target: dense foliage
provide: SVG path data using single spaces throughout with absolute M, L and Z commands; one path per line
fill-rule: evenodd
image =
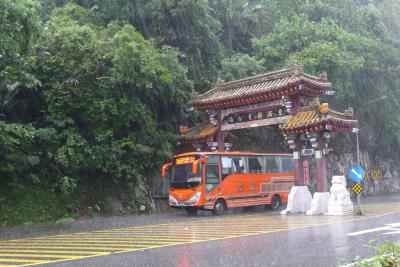
M 392 241 L 387 241 L 380 245 L 376 245 L 378 239 L 373 239 L 368 242 L 373 245 L 368 245 L 369 249 L 370 248 L 374 251 L 373 256 L 366 259 L 362 259 L 358 257 L 353 261 L 357 266 L 364 267 L 372 267 L 395 266 L 400 266 L 400 243 Z M 345 265 L 344 263 L 340 263 L 340 265 Z
M 74 0 L 0 0 L 0 194 L 0 221 L 4 224 L 41 221 L 67 216 L 67 211 L 82 210 L 92 205 L 102 206 L 106 195 L 125 194 L 128 202 L 137 197 L 134 193 L 140 181 L 148 182 L 151 171 L 172 154 L 178 126 L 188 118 L 185 107 L 193 91 L 202 92 L 209 89 L 218 79 L 231 80 L 284 67 L 295 60 L 303 64 L 306 71 L 316 75 L 325 70 L 337 93 L 329 102 L 340 107 L 354 106 L 362 129 L 361 142 L 377 157 L 397 157 L 400 140 L 400 121 L 397 114 L 400 98 L 400 46 L 400 21 L 397 15 L 400 10 L 398 1 L 307 0 Z M 243 144 L 252 145 L 251 139 L 243 139 Z M 133 206 L 141 202 L 134 200 Z

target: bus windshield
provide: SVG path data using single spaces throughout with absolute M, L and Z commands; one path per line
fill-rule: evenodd
M 179 165 L 175 165 L 173 171 L 173 178 L 171 183 L 171 187 L 179 189 L 194 188 L 200 185 L 201 183 L 202 164 L 200 164 L 199 163 L 197 175 L 192 173 L 192 169 L 193 165 L 191 164 L 183 164 Z

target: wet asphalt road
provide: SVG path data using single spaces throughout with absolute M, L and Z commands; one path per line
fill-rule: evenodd
M 263 209 L 258 209 L 254 212 L 243 212 L 239 210 L 218 218 L 211 216 L 206 211 L 195 217 L 188 217 L 182 212 L 175 212 L 135 216 L 124 216 L 59 224 L 25 227 L 0 231 L 0 237 L 5 245 L 11 245 L 9 239 L 36 237 L 46 237 L 63 234 L 65 239 L 78 241 L 77 250 L 83 239 L 101 238 L 100 245 L 94 240 L 93 249 L 99 249 L 103 246 L 111 249 L 110 242 L 127 242 L 122 240 L 141 237 L 147 242 L 155 242 L 146 247 L 133 248 L 115 249 L 110 253 L 83 259 L 73 258 L 60 262 L 53 261 L 42 266 L 234 266 L 336 266 L 342 259 L 349 263 L 357 256 L 366 257 L 374 252 L 367 247 L 369 241 L 378 237 L 381 244 L 384 240 L 393 240 L 400 241 L 400 233 L 387 234 L 383 231 L 350 236 L 346 234 L 394 223 L 400 223 L 400 209 L 397 204 L 398 197 L 383 199 L 372 199 L 369 209 L 365 208 L 367 216 L 357 217 L 349 216 L 345 220 L 323 216 L 307 216 L 299 215 L 283 216 L 270 212 L 265 213 Z M 61 242 L 59 237 L 51 240 L 53 247 Z M 35 238 L 34 242 L 50 242 Z M 6 262 L 2 259 L 0 254 L 0 266 Z M 98 233 L 86 233 L 86 231 L 101 231 Z M 53 256 L 59 252 L 52 248 Z M 24 261 L 17 264 L 23 267 Z M 173 244 L 168 238 L 175 239 Z M 77 236 L 76 232 L 84 232 Z M 107 233 L 107 240 L 103 241 Z M 377 201 L 382 204 L 375 205 Z M 390 206 L 388 210 L 383 209 Z
M 381 243 L 385 240 L 395 240 L 400 241 L 400 234 L 386 235 L 379 233 L 373 233 L 350 237 L 345 234 L 375 227 L 381 227 L 387 223 L 400 223 L 400 213 L 371 219 L 335 224 L 320 226 L 288 231 L 212 241 L 183 245 L 165 247 L 98 257 L 76 261 L 72 261 L 48 265 L 50 266 L 174 266 L 184 267 L 193 266 L 336 266 L 342 261 L 350 262 L 358 256 L 365 257 L 369 256 L 373 251 L 367 247 L 369 241 L 378 237 Z

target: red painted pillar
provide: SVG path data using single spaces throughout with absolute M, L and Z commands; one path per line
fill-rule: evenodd
M 323 150 L 318 150 L 315 152 L 316 160 L 316 173 L 317 187 L 316 191 L 319 192 L 328 192 L 328 183 L 327 178 L 326 163 L 326 159 L 324 155 L 323 154 Z
M 217 151 L 221 152 L 225 151 L 224 143 L 223 132 L 219 129 L 217 133 Z
M 303 159 L 301 156 L 301 152 L 295 150 L 293 154 L 293 166 L 295 178 L 295 186 L 303 186 L 304 184 L 304 180 L 303 163 Z
M 218 127 L 218 131 L 216 135 L 217 147 L 217 151 L 221 152 L 225 151 L 225 145 L 223 132 L 221 130 L 222 120 L 221 115 L 221 111 L 219 110 L 217 111 Z
M 302 143 L 300 139 L 300 136 L 298 134 L 294 137 L 295 147 L 294 145 L 293 160 L 293 167 L 295 179 L 295 186 L 304 186 L 304 181 L 303 158 L 301 155 L 302 147 L 303 149 Z M 290 99 L 292 106 L 290 113 L 291 115 L 295 115 L 298 111 L 301 105 L 300 106 L 300 101 L 298 96 L 293 97 L 293 95 Z

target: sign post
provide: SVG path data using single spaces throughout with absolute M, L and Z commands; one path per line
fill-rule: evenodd
M 363 180 L 365 176 L 365 170 L 361 167 L 357 165 L 355 166 L 353 166 L 349 171 L 349 176 L 356 184 L 352 187 L 353 191 L 357 194 L 357 210 L 356 215 L 362 215 L 360 207 L 360 194 L 362 190 L 362 188 L 359 182 Z

